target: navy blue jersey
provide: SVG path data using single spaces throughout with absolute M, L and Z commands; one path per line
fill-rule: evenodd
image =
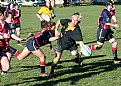
M 104 25 L 107 23 L 111 23 L 111 17 L 112 17 L 110 12 L 106 9 L 105 9 L 101 12 L 98 22 L 99 28 L 100 26 L 106 29 L 107 29 L 111 26 L 109 26 Z
M 11 24 L 9 24 L 8 31 L 8 32 L 11 36 L 13 33 L 11 26 Z
M 36 35 L 35 33 L 36 36 L 33 37 L 36 42 L 37 45 L 40 46 L 47 45 L 45 44 L 52 43 L 48 40 L 52 37 L 54 37 L 54 32 L 52 31 L 47 30 L 43 32 L 44 33 L 38 34 Z

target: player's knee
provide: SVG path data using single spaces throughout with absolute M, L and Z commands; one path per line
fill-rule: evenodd
M 113 38 L 108 41 L 111 43 L 115 42 L 115 39 Z
M 113 46 L 117 46 L 117 42 L 113 42 L 112 45 Z
M 57 64 L 59 60 L 58 61 L 55 57 L 53 60 L 54 65 L 55 64 Z
M 71 50 L 71 54 L 74 56 L 75 56 L 79 53 L 78 52 L 77 50 L 73 50 L 72 52 Z
M 5 66 L 7 65 L 3 66 L 2 67 L 2 71 L 8 71 L 9 70 L 9 66 Z
M 3 57 L 1 58 L 5 58 L 1 60 L 1 67 L 2 71 L 8 71 L 10 67 L 9 62 L 7 57 Z
M 97 50 L 102 48 L 103 47 L 103 43 L 99 42 L 97 42 L 96 48 Z
M 102 45 L 97 45 L 96 49 L 101 49 L 102 47 Z
M 113 46 L 117 46 L 117 43 L 114 38 L 110 39 L 109 41 L 112 45 Z

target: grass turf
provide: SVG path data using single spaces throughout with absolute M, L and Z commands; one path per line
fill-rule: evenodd
M 82 56 L 84 65 L 82 67 L 78 67 L 77 64 L 72 61 L 73 57 L 70 53 L 69 51 L 64 51 L 61 59 L 55 70 L 56 76 L 56 78 L 50 79 L 47 78 L 49 77 L 40 77 L 39 75 L 40 71 L 39 66 L 39 58 L 31 54 L 30 56 L 25 59 L 21 61 L 17 60 L 14 56 L 11 60 L 10 65 L 11 63 L 11 68 L 8 75 L 6 76 L 1 76 L 0 74 L 0 86 L 120 86 L 121 84 L 120 79 L 121 81 L 121 72 L 120 74 L 121 68 L 121 64 L 117 65 L 113 65 L 113 58 L 111 50 L 111 44 L 108 43 L 110 42 L 106 42 L 104 46 L 101 50 L 95 51 L 92 52 L 92 56 L 90 57 L 86 57 Z M 94 43 L 96 43 L 96 36 L 97 26 L 96 26 L 98 18 L 100 13 L 104 7 L 104 6 L 95 5 L 92 5 L 88 6 L 76 6 L 61 8 L 55 8 L 56 13 L 57 17 L 52 21 L 56 21 L 61 18 L 70 18 L 73 13 L 75 12 L 79 12 L 82 14 L 83 18 L 80 24 L 83 35 L 84 41 L 86 45 L 90 45 Z M 36 16 L 36 14 L 39 9 L 39 7 L 22 7 L 21 9 L 22 13 L 21 20 L 21 38 L 25 37 L 27 36 L 29 32 L 36 33 L 40 31 L 40 27 L 39 20 Z M 47 64 L 46 69 L 49 73 L 50 70 L 51 62 L 54 56 L 55 56 L 55 52 L 50 51 L 48 46 L 42 46 L 44 47 L 40 47 L 40 48 L 45 54 L 47 58 Z M 115 37 L 118 43 L 118 53 L 120 59 L 121 53 L 121 38 L 120 36 L 121 32 L 120 28 L 117 28 L 117 30 L 114 34 Z M 24 47 L 26 42 L 22 42 L 22 46 L 17 46 L 16 43 L 18 43 L 14 40 L 11 40 L 10 45 L 16 48 L 21 51 Z M 116 5 L 116 14 L 118 21 L 119 24 L 121 24 L 120 13 L 120 5 Z M 52 42 L 53 46 L 55 47 L 56 43 L 57 42 Z

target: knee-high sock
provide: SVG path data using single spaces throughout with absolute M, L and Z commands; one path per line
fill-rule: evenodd
M 40 62 L 40 69 L 41 73 L 45 73 L 45 62 Z
M 57 62 L 56 64 L 52 61 L 51 69 L 50 73 L 54 73 L 54 70 L 57 65 Z
M 90 46 L 91 50 L 96 50 L 95 45 L 92 45 Z
M 114 60 L 118 60 L 117 53 L 117 47 L 112 47 L 112 51 L 114 58 Z

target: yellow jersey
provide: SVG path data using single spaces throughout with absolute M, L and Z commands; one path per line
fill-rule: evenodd
M 54 9 L 53 8 L 51 9 L 48 8 L 50 7 L 45 6 L 41 7 L 41 8 L 38 12 L 38 14 L 42 15 L 40 14 L 47 14 L 50 18 L 51 16 L 51 14 L 54 13 Z

